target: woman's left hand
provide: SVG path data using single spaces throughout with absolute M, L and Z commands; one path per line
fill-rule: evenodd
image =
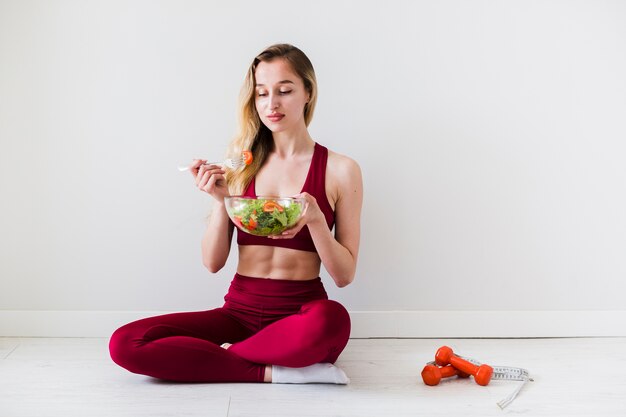
M 324 215 L 319 207 L 315 198 L 307 192 L 304 192 L 292 197 L 297 198 L 304 198 L 306 202 L 303 214 L 294 226 L 284 231 L 281 235 L 269 236 L 267 237 L 274 239 L 291 239 L 306 225 L 311 225 L 317 223 L 325 224 L 326 220 Z

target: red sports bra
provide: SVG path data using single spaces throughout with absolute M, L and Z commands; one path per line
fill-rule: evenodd
M 330 230 L 332 230 L 335 221 L 334 212 L 327 198 L 325 186 L 325 177 L 328 154 L 328 149 L 320 144 L 316 143 L 308 173 L 303 187 L 301 192 L 307 192 L 315 198 L 325 218 Z M 309 231 L 308 226 L 304 226 L 292 239 L 272 239 L 267 237 L 255 236 L 241 231 L 237 228 L 237 243 L 240 245 L 256 245 L 281 247 L 312 252 L 317 252 Z M 255 177 L 251 181 L 243 195 L 249 197 L 256 197 L 255 184 Z

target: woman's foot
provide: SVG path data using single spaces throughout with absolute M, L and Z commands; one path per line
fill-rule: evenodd
M 311 383 L 348 384 L 350 381 L 346 374 L 338 367 L 329 363 L 319 363 L 308 366 L 299 368 L 294 368 L 272 365 L 271 380 L 272 383 L 294 383 L 298 384 Z

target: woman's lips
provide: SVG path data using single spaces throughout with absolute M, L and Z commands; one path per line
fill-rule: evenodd
M 268 119 L 273 122 L 277 122 L 281 120 L 284 116 L 284 114 L 272 114 L 267 116 Z

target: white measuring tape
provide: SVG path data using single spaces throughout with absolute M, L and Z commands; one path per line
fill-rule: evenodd
M 493 366 L 493 373 L 491 379 L 492 380 L 522 381 L 522 383 L 507 397 L 497 403 L 498 406 L 503 409 L 512 403 L 526 383 L 534 380 L 529 376 L 529 372 L 526 369 L 513 367 Z M 455 355 L 477 366 L 483 365 L 479 361 L 458 355 Z M 430 365 L 438 365 L 433 361 L 427 363 Z

